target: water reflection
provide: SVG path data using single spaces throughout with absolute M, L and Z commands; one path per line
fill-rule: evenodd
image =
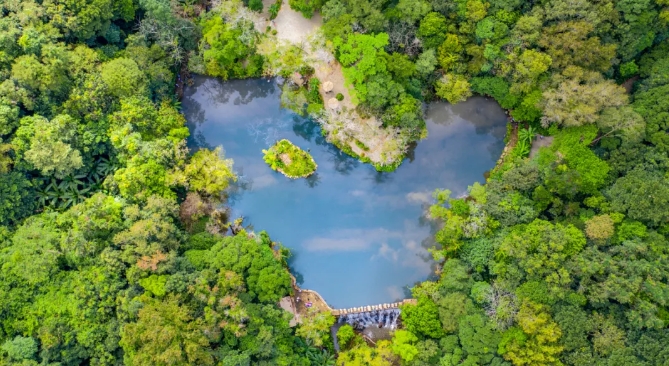
M 294 255 L 289 262 L 293 272 L 304 287 L 316 290 L 331 304 L 337 307 L 349 307 L 396 301 L 410 295 L 408 288 L 432 275 L 434 268 L 428 249 L 434 245 L 435 224 L 424 217 L 425 210 L 432 201 L 431 193 L 436 188 L 448 188 L 458 197 L 474 182 L 482 180 L 482 174 L 493 166 L 503 147 L 505 115 L 496 104 L 479 97 L 456 106 L 433 104 L 427 112 L 428 137 L 411 148 L 405 162 L 394 173 L 379 173 L 371 165 L 363 164 L 326 142 L 317 123 L 280 108 L 280 90 L 275 81 L 255 80 L 221 82 L 214 79 L 196 77 L 195 85 L 186 89 L 182 107 L 192 133 L 189 142 L 191 148 L 224 145 L 227 157 L 232 158 L 240 179 L 229 189 L 232 217 L 245 216 L 245 222 L 269 233 L 273 239 L 290 248 Z M 305 150 L 309 149 L 318 165 L 318 172 L 307 179 L 291 180 L 271 170 L 262 160 L 262 151 L 280 138 L 287 138 Z

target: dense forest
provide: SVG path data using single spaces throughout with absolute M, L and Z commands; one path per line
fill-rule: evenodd
M 219 365 L 309 365 L 312 359 L 329 358 L 289 327 L 290 316 L 275 304 L 292 289 L 284 258 L 286 253 L 264 233 L 256 234 L 237 228 L 234 235 L 224 236 L 230 226 L 225 212 L 216 209 L 234 175 L 231 164 L 218 149 L 188 153 L 184 139 L 189 135 L 178 103 L 181 67 L 189 53 L 197 49 L 202 30 L 194 12 L 204 9 L 198 5 L 160 1 L 2 1 L 0 8 L 0 247 L 0 363 L 4 365 Z M 314 331 L 304 326 L 302 332 Z
M 508 112 L 520 131 L 509 140 L 513 148 L 484 184 L 473 184 L 467 198 L 452 199 L 447 190 L 436 190 L 428 216 L 440 223 L 433 255 L 439 264 L 440 280 L 423 282 L 412 289 L 418 304 L 402 308 L 403 329 L 372 347 L 346 325 L 336 334 L 343 351 L 335 357 L 329 327 L 335 319 L 327 314 L 310 313 L 299 327 L 289 327 L 291 315 L 276 306 L 279 299 L 293 293 L 285 259 L 291 254 L 266 233 L 247 231 L 222 208 L 227 187 L 236 179 L 232 164 L 219 149 L 188 151 L 185 141 L 189 134 L 178 100 L 189 71 L 229 79 L 288 73 L 304 67 L 287 53 L 278 61 L 257 51 L 268 30 L 258 29 L 244 17 L 231 18 L 231 8 L 263 9 L 260 1 L 132 0 L 3 0 L 0 7 L 0 364 L 6 365 L 454 365 L 668 365 L 669 342 L 669 3 L 665 0 L 486 1 L 478 0 L 289 0 L 290 7 L 309 17 L 318 11 L 324 19 L 322 34 L 342 67 L 361 114 L 377 115 L 386 126 L 400 127 L 418 141 L 424 135 L 423 102 L 442 98 L 454 104 L 476 94 L 491 96 Z M 554 141 L 529 159 L 530 146 L 538 133 Z M 280 2 L 268 9 L 276 17 Z

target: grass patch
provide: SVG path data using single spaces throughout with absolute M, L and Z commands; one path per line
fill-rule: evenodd
M 264 156 L 264 161 L 274 170 L 279 172 L 292 179 L 303 178 L 307 177 L 315 172 L 317 165 L 311 155 L 284 138 L 267 150 L 263 150 Z

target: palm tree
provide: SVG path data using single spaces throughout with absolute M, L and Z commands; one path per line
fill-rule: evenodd
M 536 133 L 536 130 L 531 126 L 530 126 L 526 129 L 521 129 L 518 133 L 519 142 L 520 141 L 526 141 L 527 143 L 531 143 Z
M 85 174 L 75 175 L 70 174 L 63 179 L 58 186 L 63 191 L 73 189 L 77 190 L 79 185 L 83 186 L 86 184 L 81 180 L 87 177 Z
M 524 157 L 528 155 L 530 151 L 530 147 L 529 143 L 525 140 L 519 140 L 517 144 L 513 151 L 514 156 L 519 157 Z
M 89 180 L 96 182 L 102 181 L 107 176 L 113 173 L 116 169 L 115 165 L 108 159 L 103 157 L 99 157 L 95 163 L 94 168 L 89 176 Z
M 335 356 L 326 349 L 316 351 L 311 351 L 311 350 L 307 352 L 307 357 L 311 362 L 312 365 L 317 366 L 331 366 L 335 365 Z

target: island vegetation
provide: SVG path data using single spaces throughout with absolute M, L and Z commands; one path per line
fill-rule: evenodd
M 365 152 L 370 162 L 393 168 L 399 164 L 409 143 L 425 135 L 422 102 L 444 100 L 455 103 L 479 93 L 496 99 L 520 127 L 513 151 L 483 184 L 472 184 L 467 198 L 451 198 L 447 190 L 436 190 L 429 216 L 439 224 L 433 256 L 439 264 L 439 278 L 413 287 L 417 304 L 402 308 L 403 329 L 373 346 L 345 327 L 338 335 L 342 349 L 335 361 L 328 314 L 310 314 L 296 328 L 289 327 L 290 315 L 276 303 L 293 292 L 285 260 L 289 253 L 266 234 L 247 230 L 224 209 L 226 188 L 237 177 L 221 149 L 187 150 L 185 140 L 189 134 L 178 100 L 189 71 L 226 79 L 279 75 L 287 77 L 307 66 L 306 51 L 294 45 L 278 45 L 266 23 L 241 1 L 95 0 L 19 1 L 0 2 L 0 363 L 8 365 L 461 365 L 665 365 L 669 355 L 669 12 L 667 1 L 592 0 L 523 2 L 515 0 L 290 0 L 289 5 L 309 17 L 317 11 L 323 16 L 322 44 L 342 67 L 350 93 L 336 100 L 351 104 L 356 115 L 375 120 L 380 127 L 368 130 L 390 142 L 382 146 L 350 137 L 338 145 L 354 154 Z M 326 132 L 352 135 L 357 121 L 342 111 Z M 553 137 L 553 143 L 529 157 L 535 134 Z M 297 153 L 296 177 L 316 168 L 314 162 Z M 279 1 L 268 10 L 274 18 L 281 10 Z M 263 3 L 249 0 L 248 6 L 260 11 Z
M 278 141 L 266 150 L 263 150 L 264 160 L 270 167 L 270 168 L 283 174 L 287 177 L 295 179 L 300 178 L 305 178 L 313 174 L 317 168 L 317 164 L 309 152 L 303 150 L 286 139 L 283 139 Z

